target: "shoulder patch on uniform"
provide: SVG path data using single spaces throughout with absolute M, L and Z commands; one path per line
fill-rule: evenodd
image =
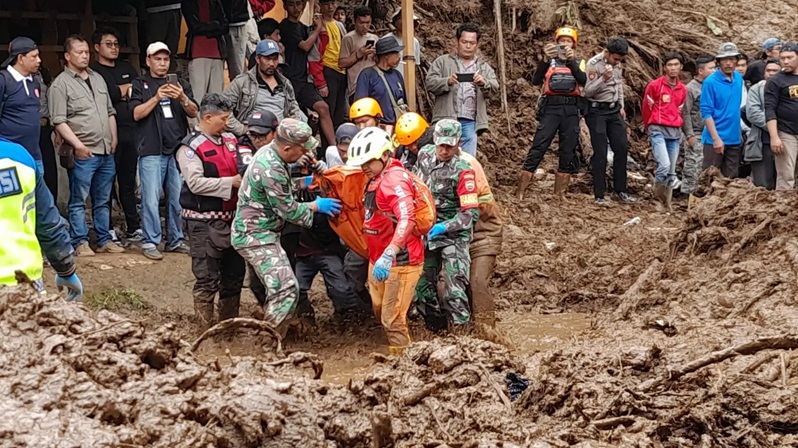
M 185 154 L 186 158 L 191 159 L 195 156 L 195 154 L 194 150 L 188 147 L 185 147 Z
M 21 194 L 22 190 L 19 179 L 16 167 L 8 167 L 0 170 L 0 198 Z
M 597 76 L 597 70 L 595 69 L 590 69 L 588 75 L 588 79 L 590 80 L 594 80 Z

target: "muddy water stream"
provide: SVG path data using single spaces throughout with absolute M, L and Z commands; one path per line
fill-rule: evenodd
M 590 323 L 588 315 L 577 313 L 547 314 L 528 314 L 510 311 L 497 313 L 500 320 L 498 324 L 499 329 L 513 341 L 519 354 L 528 354 L 545 349 L 558 342 L 566 341 L 589 327 Z M 336 384 L 345 384 L 351 379 L 363 376 L 372 364 L 372 352 L 384 352 L 384 342 L 381 336 L 372 339 L 374 349 L 367 353 L 362 350 L 349 351 L 343 356 L 323 356 L 327 353 L 319 353 L 324 358 L 324 372 L 322 379 L 328 382 Z M 430 334 L 422 334 L 418 339 L 429 339 Z

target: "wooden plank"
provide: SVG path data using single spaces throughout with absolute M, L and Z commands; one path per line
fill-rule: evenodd
M 413 0 L 402 0 L 402 29 L 404 50 L 403 53 L 403 59 L 405 63 L 404 70 L 404 75 L 406 87 L 406 94 L 410 111 L 417 111 L 416 90 L 416 63 L 421 61 L 415 61 L 414 32 L 414 19 Z

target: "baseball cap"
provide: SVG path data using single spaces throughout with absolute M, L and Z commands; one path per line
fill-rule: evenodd
M 342 123 L 336 131 L 336 144 L 342 144 L 349 143 L 359 131 L 357 127 L 352 123 Z
M 296 119 L 286 118 L 277 126 L 277 137 L 281 140 L 292 144 L 302 146 L 306 151 L 311 151 L 317 148 L 319 143 L 317 139 L 313 137 L 313 132 L 309 125 Z
M 768 38 L 764 41 L 762 46 L 763 50 L 768 51 L 772 50 L 773 48 L 777 46 L 782 45 L 782 41 L 780 39 L 773 37 L 769 38 Z
M 249 131 L 259 134 L 265 135 L 277 129 L 279 124 L 277 117 L 271 111 L 254 111 L 247 117 L 246 122 Z
M 280 53 L 279 45 L 273 40 L 269 39 L 264 39 L 259 42 L 256 47 L 255 51 L 257 56 L 270 56 Z
M 783 43 L 781 50 L 783 52 L 794 52 L 798 53 L 798 43 L 793 42 Z
M 742 55 L 738 49 L 737 45 L 732 42 L 725 42 L 720 45 L 718 50 L 718 54 L 716 55 L 716 59 L 721 59 L 728 58 L 739 57 Z
M 9 66 L 15 60 L 17 56 L 26 54 L 37 49 L 38 47 L 36 43 L 32 39 L 22 36 L 14 39 L 10 42 L 8 47 L 9 57 L 4 61 L 0 67 L 4 68 Z
M 434 134 L 433 136 L 435 145 L 440 145 L 457 146 L 461 138 L 462 132 L 460 121 L 449 119 L 442 119 L 435 125 Z
M 399 52 L 403 50 L 404 46 L 399 43 L 394 37 L 390 36 L 384 36 L 377 41 L 375 47 L 377 56 L 395 52 Z
M 165 43 L 161 42 L 155 42 L 150 44 L 147 48 L 146 56 L 151 56 L 160 52 L 164 51 L 171 55 L 171 52 L 169 48 Z

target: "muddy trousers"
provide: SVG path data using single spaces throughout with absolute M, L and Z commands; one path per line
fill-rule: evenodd
M 594 198 L 604 198 L 606 187 L 606 175 L 608 143 L 612 146 L 614 152 L 613 167 L 613 188 L 616 193 L 627 192 L 627 172 L 626 168 L 628 147 L 628 140 L 626 124 L 620 114 L 620 107 L 605 110 L 591 107 L 586 118 L 586 122 L 590 131 L 593 154 L 591 161 L 594 194 Z
M 523 171 L 533 172 L 537 169 L 551 145 L 555 135 L 559 134 L 559 159 L 558 172 L 563 173 L 573 173 L 575 152 L 579 141 L 580 119 L 578 107 L 574 105 L 565 105 L 545 106 L 543 110 L 539 115 L 537 127 L 532 145 L 523 164 Z
M 276 327 L 283 323 L 287 319 L 293 317 L 296 311 L 299 293 L 298 284 L 289 260 L 283 248 L 279 244 L 275 243 L 255 247 L 241 248 L 237 250 L 245 260 L 253 266 L 256 275 L 264 286 L 266 293 L 263 307 L 265 321 Z
M 684 155 L 684 164 L 682 172 L 682 181 L 681 192 L 687 194 L 691 194 L 695 193 L 697 189 L 699 176 L 702 170 L 703 160 L 703 144 L 698 140 L 695 145 L 686 144 Z
M 295 253 L 299 243 L 300 233 L 295 232 L 281 234 L 280 244 L 289 260 L 292 270 L 296 272 L 296 260 Z M 252 265 L 247 262 L 247 271 L 250 283 L 249 282 L 250 289 L 255 297 L 259 306 L 264 307 L 267 292 L 256 271 Z M 297 314 L 302 315 L 314 315 L 313 310 L 309 302 L 300 300 L 297 306 Z
M 468 240 L 461 238 L 457 238 L 452 245 L 425 251 L 424 271 L 416 289 L 416 303 L 418 311 L 423 317 L 428 328 L 433 331 L 439 331 L 447 328 L 448 324 L 459 325 L 467 324 L 471 317 L 468 294 L 470 267 L 471 263 Z M 439 300 L 437 292 L 437 284 L 440 277 L 444 280 L 443 297 Z
M 323 277 L 327 294 L 333 305 L 336 314 L 341 315 L 360 309 L 360 301 L 352 286 L 347 280 L 344 274 L 343 261 L 338 255 L 328 254 L 321 255 L 297 257 L 296 262 L 296 275 L 299 286 L 299 303 L 309 303 L 308 293 L 317 274 L 321 273 Z
M 489 280 L 495 266 L 496 259 L 496 255 L 484 255 L 471 258 L 470 277 L 470 288 L 474 321 L 491 326 L 495 326 L 495 309 L 494 298 L 489 289 Z
M 240 296 L 245 274 L 245 264 L 243 259 L 232 247 L 220 248 L 214 243 L 213 230 L 208 222 L 187 220 L 185 225 L 189 240 L 189 250 L 192 261 L 192 271 L 196 280 L 193 290 L 194 304 L 207 306 L 212 310 L 215 297 L 219 293 L 219 320 L 237 317 L 240 303 Z
M 373 264 L 369 264 L 368 269 L 368 282 L 374 315 L 381 323 L 386 334 L 391 352 L 394 354 L 399 352 L 410 344 L 411 340 L 407 320 L 407 313 L 413 300 L 417 285 L 423 269 L 423 265 L 409 266 L 395 266 L 391 268 L 388 279 L 384 282 L 377 282 L 372 275 Z

